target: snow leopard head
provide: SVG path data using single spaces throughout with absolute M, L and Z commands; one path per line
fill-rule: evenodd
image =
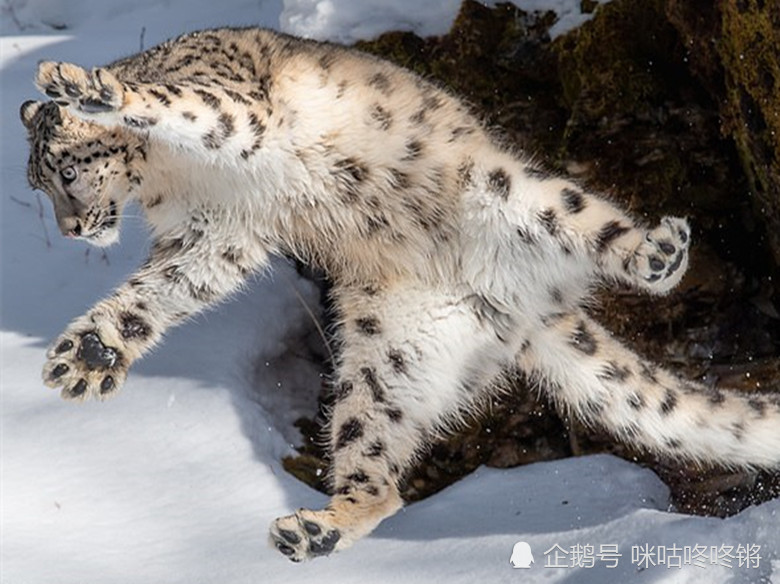
M 53 102 L 28 101 L 21 105 L 20 116 L 28 132 L 30 151 L 26 175 L 32 188 L 44 191 L 52 201 L 58 225 L 64 236 L 81 239 L 100 247 L 107 246 L 118 240 L 122 209 L 142 180 L 135 167 L 145 154 L 141 140 L 117 129 L 103 127 L 77 118 Z

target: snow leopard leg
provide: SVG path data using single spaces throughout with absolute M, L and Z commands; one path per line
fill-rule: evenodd
M 690 227 L 685 219 L 665 216 L 656 227 L 649 229 L 639 225 L 627 214 L 604 197 L 588 192 L 569 180 L 537 176 L 545 192 L 535 202 L 533 225 L 518 226 L 519 233 L 536 233 L 556 241 L 564 253 L 583 252 L 594 264 L 598 273 L 607 279 L 618 280 L 654 294 L 666 294 L 679 283 L 687 269 L 690 240 Z
M 255 244 L 235 236 L 225 240 L 209 236 L 203 228 L 204 217 L 193 217 L 190 223 L 157 239 L 145 264 L 109 297 L 99 302 L 84 315 L 73 321 L 49 349 L 43 371 L 43 382 L 51 388 L 61 388 L 61 398 L 70 400 L 105 399 L 114 395 L 123 383 L 131 364 L 158 343 L 167 329 L 222 299 L 237 288 L 251 272 L 265 265 L 268 259 L 266 253 Z
M 517 355 L 517 362 L 564 411 L 570 411 L 587 423 L 600 426 L 625 442 L 674 458 L 731 466 L 780 467 L 780 394 L 768 392 L 748 393 L 711 388 L 682 379 L 638 357 L 579 310 L 560 315 L 535 332 Z
M 466 272 L 473 283 L 479 280 L 478 274 L 494 271 L 487 280 L 490 290 L 475 286 L 508 298 L 519 286 L 505 266 L 541 263 L 546 271 L 567 263 L 567 271 L 580 273 L 589 281 L 594 276 L 620 281 L 654 294 L 665 294 L 679 283 L 687 267 L 690 230 L 684 218 L 664 217 L 657 228 L 648 229 L 638 224 L 626 213 L 603 197 L 587 191 L 572 181 L 544 173 L 506 153 L 501 153 L 478 166 L 468 159 L 460 165 L 460 178 L 463 189 L 467 220 L 463 222 L 462 231 L 467 252 Z M 495 259 L 485 263 L 486 257 Z
M 469 302 L 450 295 L 409 288 L 390 292 L 352 289 L 338 291 L 337 302 L 340 308 L 343 348 L 333 385 L 334 401 L 329 432 L 332 458 L 331 481 L 334 496 L 323 510 L 303 509 L 274 521 L 271 527 L 271 540 L 278 550 L 295 562 L 344 549 L 373 530 L 383 519 L 395 513 L 403 505 L 398 490 L 399 481 L 433 431 L 458 414 L 459 408 L 470 403 L 499 370 L 495 345 L 499 343 L 493 330 L 481 320 Z
M 39 64 L 36 80 L 37 87 L 57 103 L 79 117 L 104 126 L 119 126 L 180 148 L 184 148 L 208 161 L 247 162 L 262 147 L 265 132 L 272 110 L 270 106 L 266 80 L 260 78 L 238 83 L 225 82 L 225 86 L 207 85 L 179 80 L 166 82 L 165 71 L 160 71 L 160 81 L 155 83 L 139 83 L 120 69 L 96 68 L 89 71 L 75 64 L 46 61 Z

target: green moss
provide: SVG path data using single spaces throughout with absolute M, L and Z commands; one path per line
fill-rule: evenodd
M 599 9 L 599 16 L 572 34 L 562 37 L 555 47 L 560 56 L 560 68 L 565 104 L 584 116 L 596 118 L 619 111 L 644 109 L 659 98 L 663 91 L 662 82 L 656 72 L 660 61 L 667 58 L 670 31 L 663 18 L 661 0 L 648 0 L 640 3 L 614 2 L 605 5 Z
M 734 139 L 759 210 L 769 227 L 768 234 L 777 265 L 780 266 L 780 4 L 755 0 L 740 0 L 720 3 L 721 29 L 717 46 L 724 72 L 725 104 L 722 109 L 724 128 Z
M 726 82 L 729 93 L 732 116 L 723 120 L 727 123 L 726 129 L 740 135 L 764 142 L 771 153 L 766 162 L 777 164 L 780 160 L 780 4 L 755 0 L 743 0 L 739 2 L 722 2 L 722 36 L 718 44 L 718 51 L 722 57 L 724 67 L 727 73 Z

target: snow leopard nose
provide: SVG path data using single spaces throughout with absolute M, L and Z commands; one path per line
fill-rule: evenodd
M 67 237 L 76 237 L 80 235 L 82 230 L 81 222 L 79 218 L 74 216 L 70 216 L 61 219 L 58 223 L 60 229 L 63 235 Z

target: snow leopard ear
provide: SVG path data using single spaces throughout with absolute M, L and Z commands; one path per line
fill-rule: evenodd
M 20 117 L 26 128 L 31 129 L 32 127 L 32 120 L 43 104 L 44 103 L 40 101 L 28 100 L 23 103 L 20 108 Z

